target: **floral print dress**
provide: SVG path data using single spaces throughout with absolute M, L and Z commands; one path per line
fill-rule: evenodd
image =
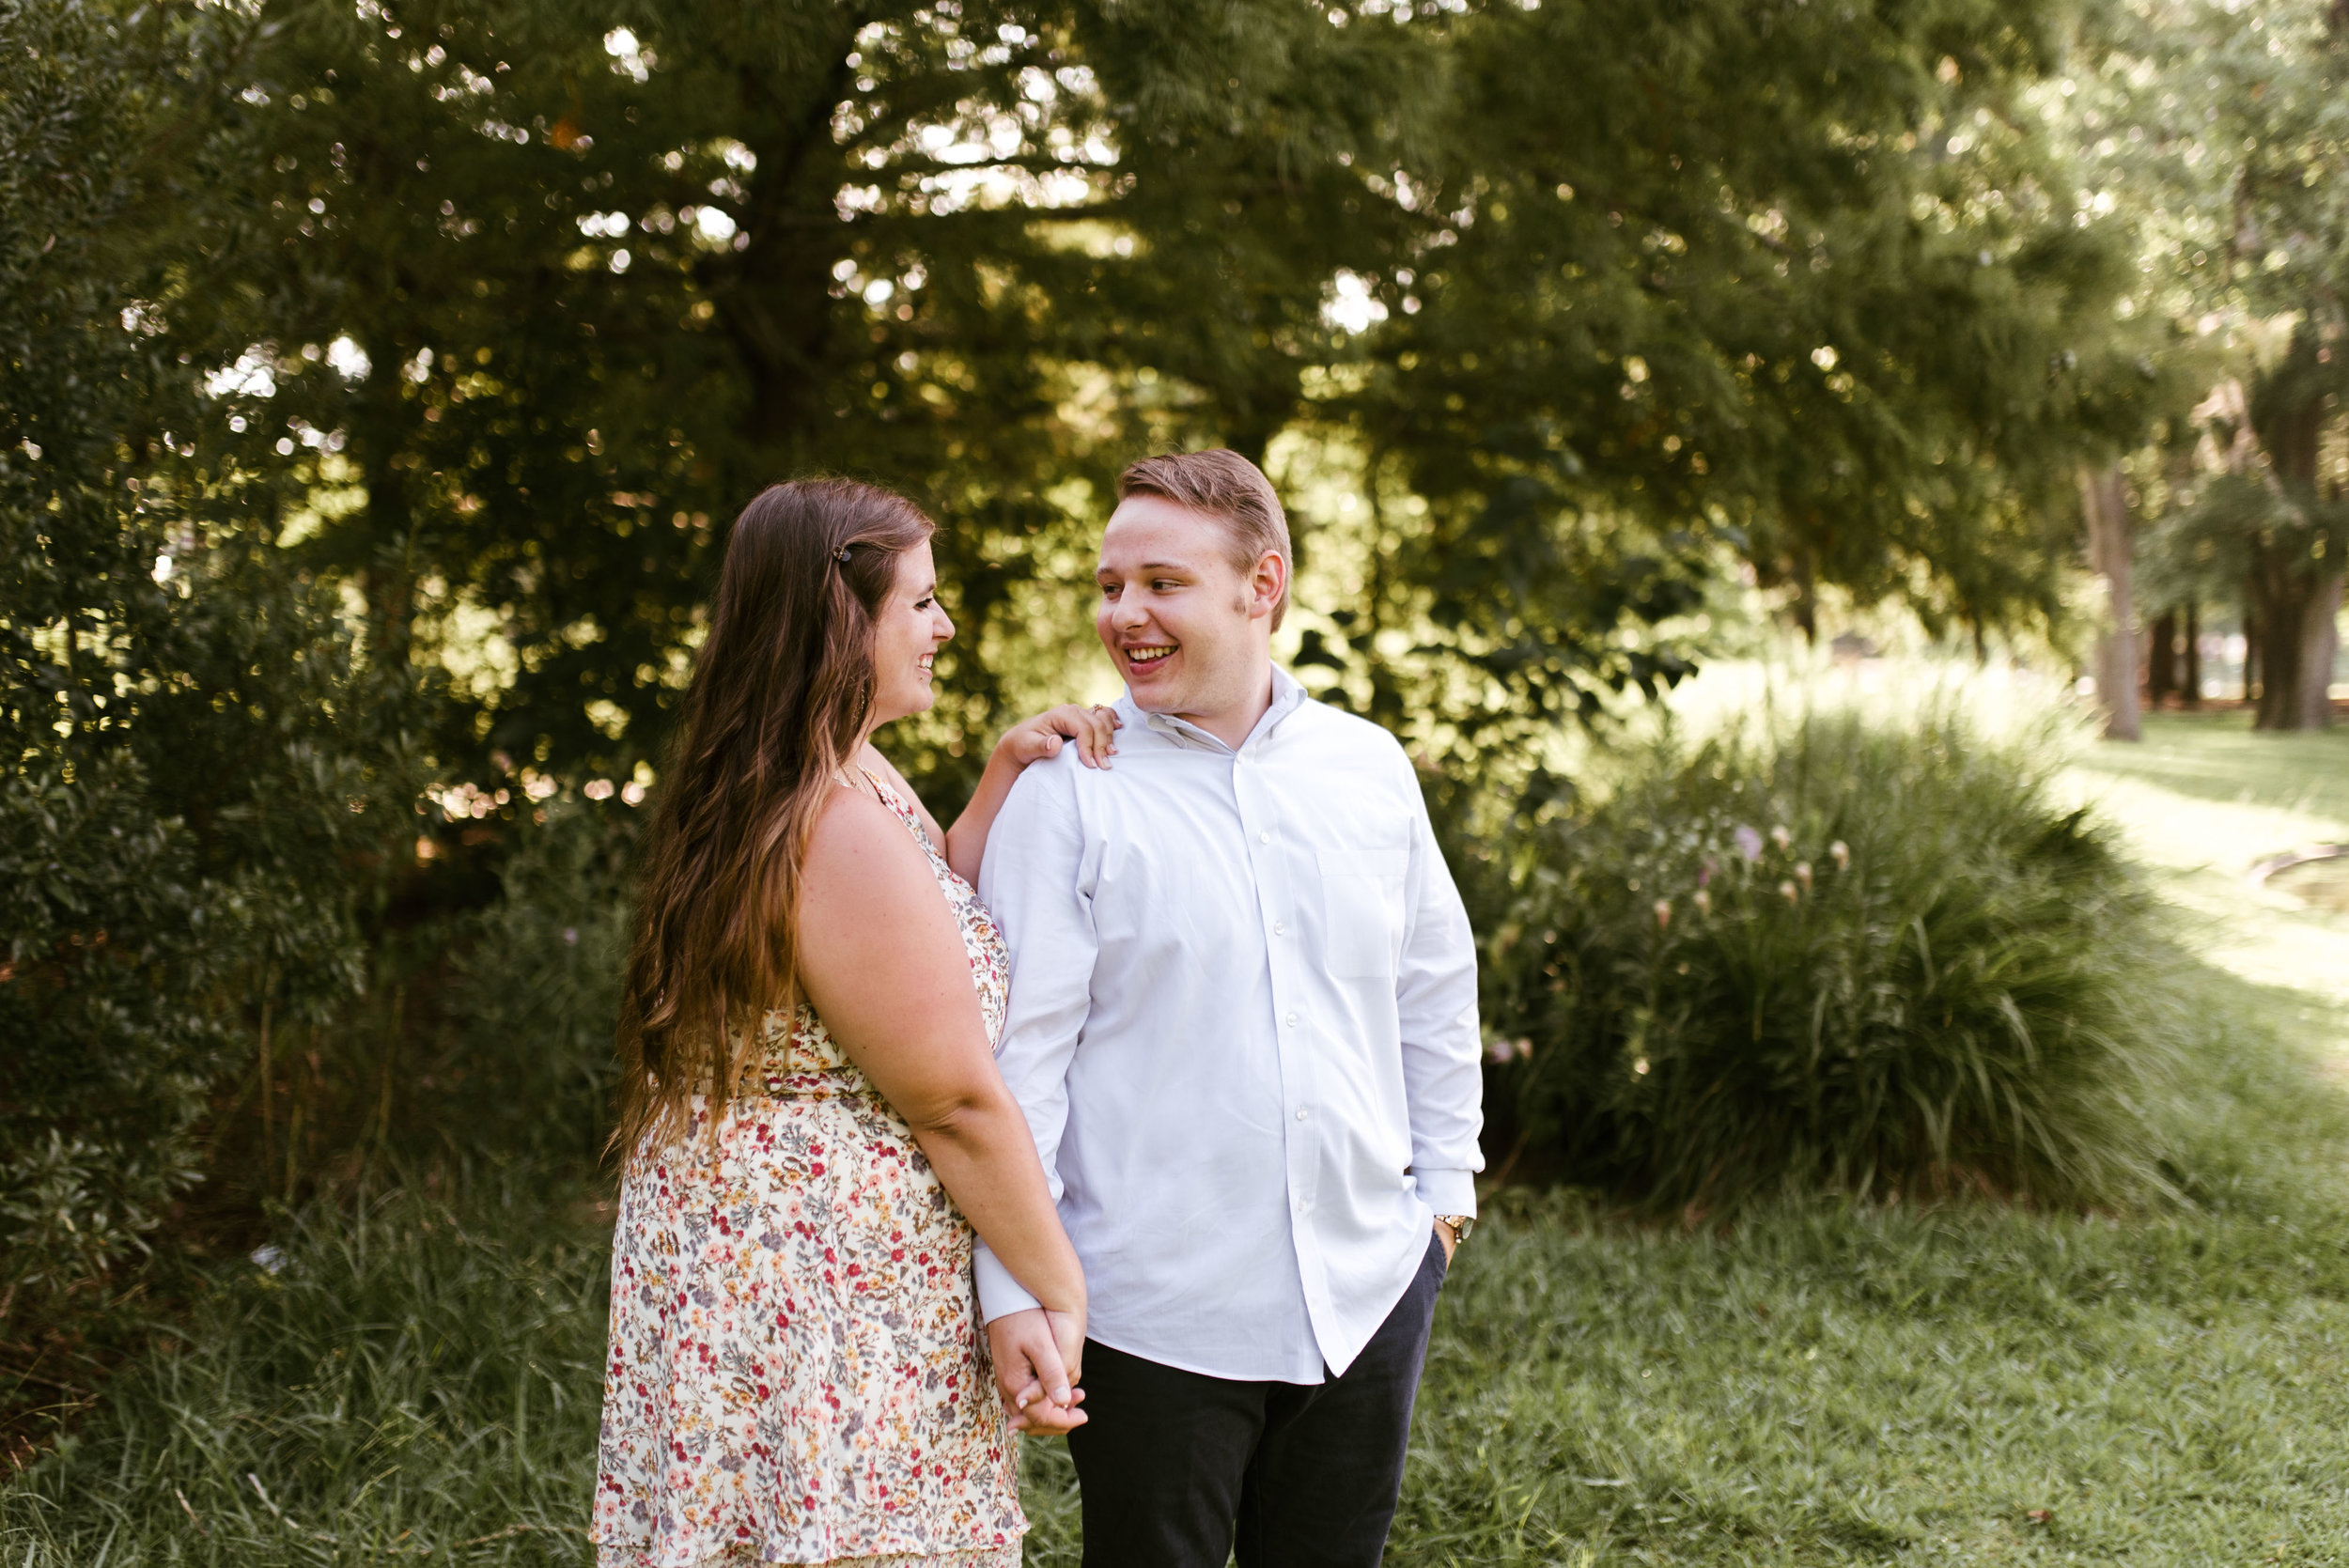
M 692 1568 L 767 1562 L 885 1568 L 1017 1568 L 1024 1530 L 1010 1430 L 981 1348 L 971 1268 L 973 1236 L 899 1117 L 806 1006 L 766 1014 L 751 1090 L 723 1110 L 712 1143 L 705 1102 L 696 1096 L 691 1136 L 669 1148 L 640 1147 L 626 1172 L 614 1239 L 610 1337 L 593 1528 L 599 1568 Z M 904 801 L 875 780 L 874 787 L 919 841 L 960 924 L 990 1043 L 1002 1028 L 1009 965 L 1000 931 L 969 885 L 952 872 Z

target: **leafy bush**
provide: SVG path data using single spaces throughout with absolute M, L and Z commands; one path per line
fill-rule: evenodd
M 363 986 L 362 926 L 418 784 L 410 759 L 419 688 L 403 664 L 369 658 L 342 620 L 338 594 L 289 569 L 267 496 L 192 462 L 201 372 L 170 338 L 164 309 L 141 290 L 168 271 L 148 202 L 159 195 L 150 157 L 186 61 L 151 7 L 135 24 L 89 7 L 0 3 L 0 1316 L 57 1314 L 62 1294 L 132 1252 L 204 1163 L 193 1134 L 226 1075 L 289 1013 L 323 1019 Z M 10 1322 L 10 1348 L 38 1340 Z
M 2109 1197 L 2160 1180 L 2142 1099 L 2170 1054 L 2161 986 L 2166 955 L 2147 891 L 2089 814 L 2059 804 L 2051 778 L 2065 750 L 2047 730 L 1999 739 L 1946 704 L 1898 721 L 1836 708 L 1688 746 L 1669 737 L 1627 757 L 1623 779 L 1601 804 L 1516 835 L 1501 853 L 1506 883 L 1487 919 L 1487 1017 L 1526 1127 L 1574 1177 L 1640 1192 L 1658 1204 L 1720 1207 L 1766 1189 L 1815 1187 L 1870 1198 L 1976 1188 L 2054 1203 Z
M 206 1003 L 236 914 L 228 900 L 193 876 L 186 832 L 148 811 L 143 776 L 129 757 L 108 757 L 70 782 L 55 770 L 0 777 L 0 926 L 8 935 L 0 966 L 0 1032 L 10 1043 L 0 1082 L 0 1312 L 23 1289 L 55 1289 L 102 1271 L 132 1250 L 160 1219 L 163 1202 L 193 1177 L 183 1136 L 226 1052 L 229 1035 Z
M 479 1153 L 575 1165 L 599 1159 L 610 1122 L 618 984 L 630 908 L 626 877 L 629 833 L 613 813 L 570 803 L 550 805 L 545 822 L 521 824 L 502 875 L 504 896 L 490 908 L 463 917 L 450 948 L 453 975 L 443 1001 L 448 1026 L 429 1076 L 433 1091 L 462 1110 L 462 1123 L 443 1119 L 440 1130 L 445 1151 L 460 1158 Z

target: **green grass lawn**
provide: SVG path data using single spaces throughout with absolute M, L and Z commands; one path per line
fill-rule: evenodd
M 2183 983 L 2206 1027 L 2166 1115 L 2184 1203 L 2154 1214 L 2056 1217 L 1972 1204 L 1864 1212 L 1828 1203 L 1780 1206 L 1709 1234 L 1632 1226 L 1575 1194 L 1505 1195 L 1446 1285 L 1390 1561 L 1416 1564 L 2050 1563 L 2349 1563 L 2349 1095 L 2338 988 L 2349 965 L 2349 923 L 2292 909 L 2242 879 L 2276 829 L 2349 835 L 2349 736 L 2279 741 L 2233 733 L 2241 722 L 2160 718 L 2142 748 L 2098 747 L 2077 776 L 2120 819 L 2187 914 L 2201 959 Z M 225 1268 L 177 1343 L 126 1372 L 66 1445 L 0 1491 L 0 1565 L 583 1562 L 603 1324 L 605 1225 L 589 1198 L 513 1179 L 441 1207 L 408 1195 L 289 1225 L 284 1269 Z M 1075 1510 L 1063 1450 L 1030 1450 L 1031 1563 L 1076 1562 Z
M 2190 713 L 2171 710 L 2145 715 L 2141 743 L 2109 743 L 2097 747 L 2088 765 L 2102 773 L 2137 780 L 2181 797 L 2230 806 L 2250 804 L 2303 810 L 2341 830 L 2349 830 L 2349 727 L 2285 735 L 2255 733 L 2243 711 Z
M 2074 770 L 2084 795 L 2123 823 L 2138 855 L 2153 867 L 2168 897 L 2188 916 L 2188 939 L 2213 962 L 2244 977 L 2323 1002 L 2349 1005 L 2349 917 L 2316 915 L 2289 899 L 2251 887 L 2247 873 L 2268 857 L 2313 843 L 2349 843 L 2349 727 L 2295 736 L 2255 735 L 2242 714 L 2188 715 L 2170 713 L 2148 717 L 2141 744 L 2102 742 Z M 2339 1015 L 2309 1021 L 2328 1046 L 2349 1035 Z

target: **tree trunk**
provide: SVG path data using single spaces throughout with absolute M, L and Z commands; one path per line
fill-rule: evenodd
M 2259 675 L 2254 727 L 2261 730 L 2290 731 L 2305 727 L 2306 707 L 2304 701 L 2308 626 L 2312 616 L 2315 583 L 2297 560 L 2282 559 L 2287 552 L 2269 546 L 2254 546 L 2250 588 L 2256 631 L 2255 646 Z
M 2295 732 L 2330 722 L 2328 689 L 2337 641 L 2335 626 L 2342 577 L 2335 561 L 2311 552 L 2306 536 L 2288 527 L 2271 540 L 2263 531 L 2251 554 L 2251 587 L 2261 626 L 2261 688 L 2255 728 Z M 2320 449 L 2331 398 L 2327 376 L 2320 370 L 2327 353 L 2305 324 L 2295 332 L 2286 361 L 2262 378 L 2249 403 L 2249 416 L 2281 496 L 2305 506 L 2317 501 Z
M 2247 706 L 2255 705 L 2259 697 L 2258 660 L 2259 634 L 2255 596 L 2247 590 L 2243 618 L 2243 632 L 2245 643 L 2241 699 Z
M 2187 708 L 2199 708 L 2202 693 L 2201 650 L 2198 603 L 2190 600 L 2184 610 L 2184 664 L 2182 683 L 2182 705 Z
M 2090 566 L 2107 583 L 2110 621 L 2097 638 L 2093 672 L 2097 698 L 2106 714 L 2106 737 L 2134 741 L 2140 739 L 2129 524 L 2124 479 L 2117 463 L 2097 469 L 2081 468 L 2078 480 L 2087 524 Z
M 2174 609 L 2157 617 L 2149 629 L 2145 698 L 2148 708 L 2159 709 L 2166 699 L 2179 691 L 2177 643 L 2179 616 Z
M 838 23 L 840 35 L 817 44 L 834 62 L 822 90 L 802 93 L 778 75 L 746 64 L 739 75 L 746 118 L 741 135 L 757 160 L 744 206 L 741 248 L 705 256 L 696 269 L 752 388 L 739 420 L 758 470 L 740 478 L 746 493 L 779 470 L 803 463 L 807 443 L 817 441 L 825 395 L 863 331 L 856 301 L 833 302 L 832 269 L 849 238 L 834 203 L 848 170 L 831 127 L 833 109 L 849 89 L 852 23 Z
M 2295 728 L 2312 729 L 2327 727 L 2331 722 L 2330 681 L 2339 650 L 2338 620 L 2342 599 L 2343 573 L 2335 571 L 2321 574 L 2309 599 L 2300 627 L 2298 713 Z
M 1810 552 L 1806 547 L 1797 551 L 1794 560 L 1793 576 L 1797 591 L 1792 608 L 1794 620 L 1805 638 L 1806 646 L 1815 648 L 1817 642 L 1817 602 L 1815 579 Z

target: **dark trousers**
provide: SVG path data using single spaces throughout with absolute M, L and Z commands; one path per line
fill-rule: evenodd
M 1222 1379 L 1168 1367 L 1089 1341 L 1081 1368 L 1088 1421 L 1067 1437 L 1081 1484 L 1085 1568 L 1224 1568 L 1236 1552 L 1238 1568 L 1377 1568 L 1401 1485 L 1409 1421 L 1445 1262 L 1440 1243 L 1431 1235 L 1429 1251 L 1409 1288 L 1346 1374 L 1315 1386 Z

